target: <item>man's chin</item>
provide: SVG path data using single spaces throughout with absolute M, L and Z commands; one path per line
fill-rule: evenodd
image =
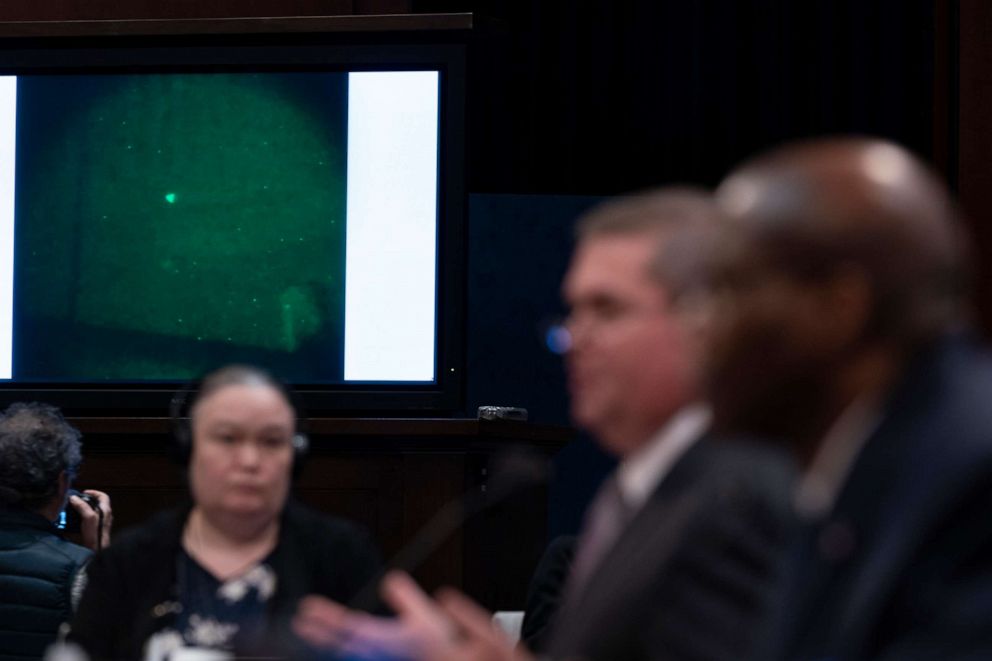
M 582 416 L 577 412 L 573 410 L 572 417 L 573 423 L 578 427 L 594 438 L 598 446 L 607 453 L 616 456 L 622 456 L 628 453 L 636 443 L 637 439 L 632 439 L 618 431 L 615 424 L 611 424 L 603 415 L 588 415 Z
M 225 510 L 232 514 L 242 515 L 246 517 L 253 517 L 269 515 L 280 510 L 268 499 L 241 497 L 229 499 L 224 505 Z
M 570 411 L 570 416 L 574 425 L 588 433 L 598 437 L 598 433 L 603 426 L 602 422 L 604 415 L 593 406 L 576 404 L 574 399 Z

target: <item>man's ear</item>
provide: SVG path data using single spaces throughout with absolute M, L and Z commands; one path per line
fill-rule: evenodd
M 64 503 L 66 499 L 67 493 L 71 485 L 71 480 L 67 471 L 64 470 L 60 472 L 58 479 L 58 486 L 56 496 L 56 501 L 60 503 Z
M 71 484 L 71 479 L 70 474 L 66 471 L 61 471 L 58 476 L 56 485 L 57 489 L 50 501 L 37 511 L 50 521 L 56 521 L 60 513 L 67 503 L 66 497 Z
M 868 276 L 863 269 L 852 267 L 843 267 L 818 286 L 818 297 L 823 315 L 823 323 L 829 330 L 830 342 L 834 344 L 834 350 L 854 347 L 863 340 L 870 327 L 875 295 Z
M 714 301 L 714 296 L 711 292 L 700 289 L 699 290 L 683 294 L 678 299 L 676 311 L 679 320 L 686 332 L 687 337 L 697 350 L 703 351 L 708 344 L 712 330 L 715 310 Z

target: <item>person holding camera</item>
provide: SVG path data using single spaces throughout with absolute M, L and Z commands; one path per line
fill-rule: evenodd
M 99 491 L 71 492 L 71 484 L 81 464 L 81 434 L 69 424 L 55 407 L 37 403 L 15 403 L 0 415 L 0 659 L 39 658 L 54 640 L 61 624 L 71 617 L 80 589 L 81 570 L 94 552 L 109 543 L 112 515 L 109 496 Z M 67 505 L 79 513 L 82 547 L 63 538 L 56 524 Z

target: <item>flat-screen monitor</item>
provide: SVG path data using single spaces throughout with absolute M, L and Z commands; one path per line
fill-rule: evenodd
M 29 398 L 52 401 L 78 413 L 161 409 L 172 391 L 218 365 L 235 362 L 264 365 L 295 387 L 311 412 L 439 412 L 456 408 L 461 387 L 461 244 L 463 213 L 463 48 L 449 44 L 346 44 L 313 37 L 242 35 L 220 39 L 160 37 L 145 41 L 108 37 L 13 44 L 0 49 L 0 396 L 6 401 Z

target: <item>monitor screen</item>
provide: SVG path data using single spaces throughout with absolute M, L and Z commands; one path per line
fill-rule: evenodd
M 446 124 L 450 77 L 446 59 L 435 66 L 424 55 L 376 57 L 376 49 L 318 48 L 250 48 L 163 48 L 130 57 L 113 49 L 68 49 L 64 63 L 49 49 L 36 66 L 26 50 L 5 70 L 0 56 L 0 375 L 6 389 L 60 390 L 113 388 L 118 394 L 181 384 L 222 363 L 243 362 L 264 365 L 296 386 L 326 395 L 351 392 L 346 408 L 377 409 L 375 393 L 388 395 L 393 408 L 403 408 L 402 389 L 409 385 L 411 407 L 423 408 L 425 393 L 439 393 L 456 368 L 449 343 L 457 298 L 444 285 L 456 277 L 444 255 L 462 202 L 460 185 L 451 185 L 452 127 Z M 71 52 L 88 54 L 94 63 L 74 61 Z M 369 392 L 367 403 L 353 396 Z

